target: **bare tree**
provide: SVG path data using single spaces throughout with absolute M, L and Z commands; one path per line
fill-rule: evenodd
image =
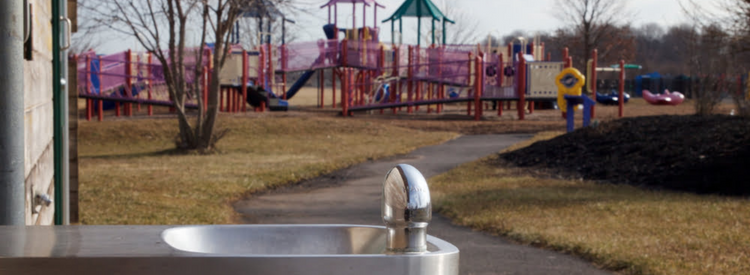
M 711 25 L 693 31 L 686 39 L 685 43 L 688 45 L 689 67 L 693 76 L 693 83 L 692 92 L 694 100 L 696 114 L 701 115 L 709 115 L 714 113 L 716 107 L 721 101 L 724 95 L 729 94 L 731 89 L 737 85 L 732 85 L 733 79 L 731 72 L 734 62 L 731 57 L 729 44 L 730 35 L 717 25 Z
M 98 34 L 102 28 L 101 25 L 96 23 L 95 17 L 88 8 L 94 4 L 95 0 L 77 0 L 77 6 L 81 7 L 79 12 L 77 14 L 77 32 L 73 33 L 71 43 L 71 47 L 70 52 L 74 54 L 79 54 L 96 48 L 102 45 L 104 41 L 102 39 Z
M 443 33 L 447 34 L 446 43 L 450 45 L 465 45 L 478 43 L 484 34 L 477 33 L 476 30 L 480 23 L 478 19 L 462 9 L 458 5 L 458 1 L 446 0 L 440 0 L 437 4 L 446 17 L 454 21 L 456 24 L 446 23 L 446 29 L 442 29 L 442 26 L 437 26 L 435 35 L 437 44 L 442 44 Z M 432 33 L 429 31 L 423 31 L 421 34 L 422 41 L 429 45 L 432 41 Z
M 618 26 L 625 23 L 632 15 L 627 8 L 627 1 L 617 0 L 556 0 L 555 7 L 557 17 L 565 23 L 569 25 L 558 31 L 558 38 L 564 33 L 575 40 L 580 47 L 571 47 L 571 54 L 577 57 L 577 63 L 583 65 L 591 54 L 594 49 L 599 49 L 599 58 L 606 59 L 613 49 L 617 49 L 619 45 L 603 45 L 602 41 L 606 39 L 617 43 L 626 43 L 627 40 L 619 41 L 606 38 L 608 36 L 617 35 Z
M 248 48 L 254 48 L 260 45 L 260 41 L 261 33 L 267 32 L 267 25 L 263 27 L 266 30 L 259 31 L 257 21 L 259 20 L 255 18 L 244 18 L 240 20 L 240 34 L 242 46 Z M 275 35 L 271 35 L 272 43 L 278 45 L 283 43 L 281 42 L 291 43 L 299 39 L 299 26 L 295 24 L 286 23 L 285 30 L 282 29 L 282 25 L 279 21 L 285 19 L 279 19 L 272 23 L 271 33 Z M 321 27 L 320 37 L 325 37 Z M 286 37 L 282 39 L 282 35 L 285 31 Z M 267 24 L 267 20 L 263 23 Z
M 701 29 L 701 36 L 699 48 L 700 52 L 696 52 L 691 59 L 691 68 L 696 62 L 700 62 L 698 69 L 705 71 L 704 75 L 716 77 L 714 90 L 717 98 L 722 95 L 729 95 L 733 98 L 740 115 L 750 115 L 750 101 L 747 97 L 748 83 L 742 84 L 742 77 L 750 68 L 747 64 L 750 63 L 750 0 L 715 0 L 707 2 L 700 2 L 693 0 L 685 0 L 680 2 L 684 11 L 696 24 L 696 28 Z M 700 101 L 709 101 L 695 104 L 711 105 L 710 97 Z M 709 107 L 696 106 L 698 113 L 704 112 L 700 109 Z
M 224 132 L 216 134 L 214 130 L 218 113 L 219 93 L 220 87 L 219 74 L 229 53 L 227 49 L 231 32 L 235 21 L 239 15 L 241 4 L 254 0 L 145 0 L 129 1 L 107 0 L 94 3 L 87 8 L 95 15 L 97 24 L 107 26 L 113 30 L 135 37 L 139 43 L 161 63 L 162 70 L 169 95 L 173 99 L 179 123 L 180 134 L 176 142 L 178 149 L 206 151 L 211 151 Z M 204 72 L 205 45 L 208 38 L 214 40 L 214 49 L 211 62 L 214 66 L 210 83 L 208 83 L 208 100 L 206 108 L 201 95 L 201 76 Z M 195 119 L 191 119 L 186 110 L 185 104 L 189 98 L 196 99 L 200 111 Z M 195 57 L 194 65 L 186 63 L 186 57 Z M 198 34 L 188 31 L 197 26 Z M 189 44 L 198 48 L 190 49 Z

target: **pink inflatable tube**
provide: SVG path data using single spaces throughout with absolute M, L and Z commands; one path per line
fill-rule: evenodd
M 683 94 L 679 92 L 672 92 L 670 93 L 668 89 L 662 94 L 656 95 L 647 90 L 643 90 L 643 98 L 649 103 L 655 105 L 671 105 L 675 106 L 681 104 L 685 98 Z

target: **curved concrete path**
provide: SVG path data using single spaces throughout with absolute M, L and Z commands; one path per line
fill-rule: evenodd
M 460 164 L 478 159 L 497 152 L 530 136 L 525 135 L 483 135 L 481 136 L 464 136 L 440 145 L 420 148 L 405 156 L 360 164 L 304 183 L 298 186 L 253 197 L 235 204 L 235 209 L 242 214 L 246 223 L 277 224 L 357 224 L 382 225 L 380 209 L 382 187 L 381 184 L 386 172 L 396 164 L 407 163 L 416 167 L 428 178 L 446 172 Z M 583 260 L 567 255 L 512 243 L 505 239 L 451 224 L 449 220 L 439 215 L 433 215 L 433 219 L 428 228 L 428 234 L 438 237 L 452 243 L 460 249 L 460 274 L 612 274 L 595 268 Z

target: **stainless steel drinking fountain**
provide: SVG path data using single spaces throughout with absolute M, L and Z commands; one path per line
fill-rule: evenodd
M 350 274 L 457 275 L 459 270 L 459 250 L 452 244 L 426 234 L 427 226 L 431 218 L 431 205 L 429 189 L 426 181 L 419 171 L 410 165 L 401 164 L 389 171 L 383 183 L 382 217 L 386 226 L 338 225 L 211 225 L 170 227 L 166 226 L 72 226 L 50 227 L 0 227 L 0 258 L 0 273 L 17 274 L 149 274 L 277 274 L 291 275 L 312 274 L 339 275 Z

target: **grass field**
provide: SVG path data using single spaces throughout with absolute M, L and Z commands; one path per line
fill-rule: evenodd
M 364 161 L 408 152 L 418 147 L 440 143 L 454 137 L 454 133 L 438 132 L 426 132 L 373 123 L 322 117 L 249 115 L 245 116 L 221 116 L 219 126 L 232 130 L 218 145 L 220 152 L 212 155 L 180 155 L 172 151 L 176 128 L 176 119 L 154 119 L 106 120 L 102 122 L 81 122 L 79 136 L 80 170 L 80 204 L 82 224 L 216 224 L 235 222 L 236 215 L 229 203 L 251 193 L 317 176 Z
M 496 156 L 466 164 L 447 173 L 431 179 L 431 189 L 438 210 L 459 224 L 511 238 L 520 242 L 578 255 L 604 268 L 627 274 L 750 274 L 750 234 L 746 233 L 750 225 L 750 202 L 746 199 L 696 195 L 663 191 L 651 191 L 625 185 L 599 184 L 587 181 L 565 180 L 529 169 L 500 167 Z M 561 133 L 542 133 L 535 140 L 548 139 Z M 533 141 L 515 147 L 528 145 Z

